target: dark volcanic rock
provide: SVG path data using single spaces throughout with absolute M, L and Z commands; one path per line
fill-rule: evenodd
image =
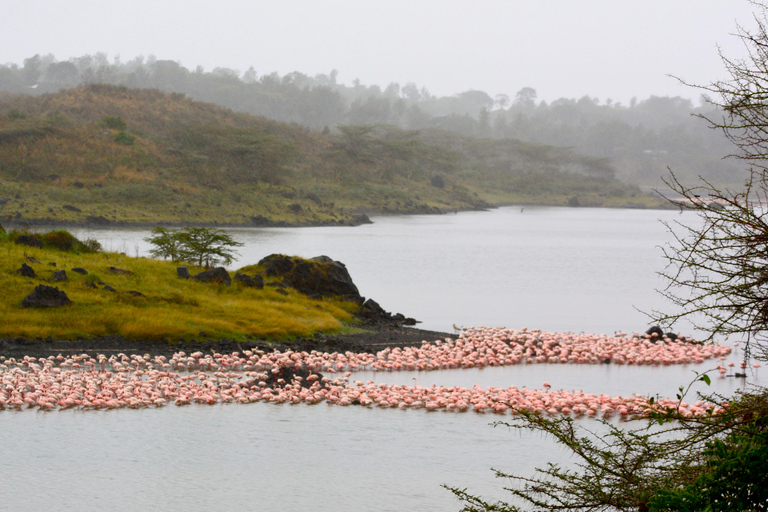
M 103 216 L 96 216 L 88 215 L 85 219 L 87 223 L 95 225 L 105 226 L 111 224 L 110 220 Z
M 251 221 L 254 226 L 261 227 L 265 227 L 272 226 L 275 224 L 272 220 L 261 215 L 251 216 Z
M 240 282 L 244 285 L 248 287 L 256 287 L 256 283 L 254 279 L 248 275 L 237 272 L 234 276 L 234 279 Z
M 71 269 L 71 271 L 72 271 L 82 275 L 86 275 L 89 273 L 83 268 L 79 267 L 76 267 Z
M 200 273 L 193 277 L 193 279 L 201 282 L 205 282 L 222 283 L 227 285 L 231 285 L 231 278 L 228 273 L 224 267 L 218 267 Z
M 42 241 L 35 237 L 30 235 L 21 235 L 16 238 L 15 243 L 25 245 L 32 247 L 42 248 Z
M 52 278 L 54 282 L 58 282 L 65 281 L 67 280 L 66 270 L 60 270 L 55 272 L 54 271 Z
M 185 279 L 189 279 L 191 276 L 189 272 L 188 267 L 184 266 L 181 266 L 177 267 L 177 273 L 178 277 Z
M 33 292 L 23 299 L 22 304 L 23 307 L 57 307 L 72 304 L 72 302 L 67 296 L 65 292 L 59 290 L 58 288 L 45 285 L 38 285 Z
M 662 338 L 664 334 L 662 329 L 658 326 L 653 326 L 647 330 L 646 334 L 650 335 L 652 340 L 656 341 Z
M 66 210 L 78 213 L 81 212 L 81 209 L 71 205 L 63 205 L 62 208 Z
M 15 272 L 25 277 L 35 278 L 35 274 L 34 269 L 25 263 L 22 263 L 22 267 Z
M 267 277 L 276 276 L 281 277 L 285 283 L 300 292 L 307 295 L 332 296 L 342 296 L 347 299 L 361 303 L 362 297 L 343 263 L 337 262 L 326 256 L 322 256 L 307 260 L 277 254 L 273 254 L 261 260 L 259 264 L 265 266 L 265 273 Z

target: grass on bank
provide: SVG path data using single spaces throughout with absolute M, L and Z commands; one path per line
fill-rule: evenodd
M 346 126 L 329 133 L 308 131 L 300 126 L 237 113 L 212 105 L 157 91 L 102 85 L 91 85 L 38 97 L 17 96 L 0 98 L 0 220 L 15 225 L 125 222 L 131 224 L 216 224 L 247 225 L 269 221 L 278 224 L 325 224 L 358 222 L 356 213 L 429 213 L 480 208 L 493 204 L 532 204 L 599 206 L 661 206 L 665 201 L 648 196 L 636 186 L 619 182 L 609 161 L 580 154 L 568 149 L 510 140 L 475 139 L 436 129 L 410 131 L 387 126 Z
M 8 233 L 0 233 L 0 288 L 4 289 L 0 303 L 0 338 L 14 337 L 68 339 L 109 335 L 119 335 L 132 339 L 181 340 L 200 339 L 202 330 L 208 338 L 246 339 L 251 338 L 284 339 L 295 336 L 308 336 L 320 331 L 339 331 L 344 323 L 352 320 L 351 313 L 358 306 L 348 302 L 326 299 L 314 300 L 290 288 L 287 295 L 280 294 L 275 287 L 266 286 L 263 290 L 246 287 L 234 280 L 231 286 L 196 282 L 177 277 L 175 263 L 108 252 L 88 253 L 67 252 L 52 248 L 35 248 L 14 243 Z M 40 284 L 54 286 L 65 292 L 74 304 L 56 308 L 21 307 L 22 300 Z M 33 279 L 16 273 L 24 262 L 32 267 L 36 275 Z M 67 281 L 53 283 L 52 276 L 56 270 L 66 270 Z M 85 268 L 89 273 L 83 276 L 70 270 L 76 267 Z M 110 267 L 126 270 L 132 274 L 112 273 Z M 116 291 L 103 290 L 105 285 L 112 286 Z M 193 275 L 201 270 L 190 266 Z

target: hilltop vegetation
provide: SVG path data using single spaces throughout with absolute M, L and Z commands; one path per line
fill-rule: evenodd
M 680 97 L 633 98 L 628 105 L 586 96 L 579 98 L 561 98 L 551 102 L 539 101 L 535 90 L 526 86 L 512 95 L 472 90 L 445 97 L 438 97 L 413 83 L 365 86 L 356 80 L 350 85 L 340 84 L 338 71 L 310 76 L 297 71 L 282 76 L 276 73 L 258 74 L 252 67 L 243 73 L 228 68 L 188 69 L 174 61 L 140 57 L 125 62 L 116 57 L 111 63 L 103 52 L 59 61 L 52 55 L 30 57 L 21 64 L 0 65 L 0 91 L 36 95 L 89 84 L 99 83 L 141 88 L 152 88 L 171 93 L 182 93 L 194 99 L 288 123 L 296 123 L 315 131 L 349 125 L 371 126 L 388 125 L 407 130 L 441 129 L 466 137 L 519 140 L 531 143 L 573 148 L 579 153 L 597 158 L 609 158 L 620 180 L 649 187 L 659 187 L 670 166 L 685 181 L 696 180 L 700 174 L 714 184 L 741 185 L 746 176 L 735 161 L 722 159 L 732 151 L 727 140 L 692 114 L 715 118 L 721 115 L 717 107 L 702 99 L 700 106 Z
M 476 139 L 438 130 L 405 130 L 390 126 L 342 126 L 334 131 L 319 132 L 194 101 L 181 94 L 106 85 L 91 85 L 40 96 L 0 96 L 0 218 L 16 222 L 167 223 L 254 225 L 352 224 L 366 221 L 363 213 L 424 213 L 481 208 L 504 202 L 613 206 L 661 204 L 634 187 L 617 181 L 609 161 L 579 154 L 569 149 L 510 140 Z

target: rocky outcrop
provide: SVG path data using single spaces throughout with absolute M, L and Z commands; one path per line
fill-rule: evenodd
M 55 282 L 59 282 L 66 281 L 67 279 L 66 271 L 64 270 L 58 270 L 60 271 L 55 271 L 52 276 L 52 280 Z
M 325 256 L 316 257 L 309 260 L 277 254 L 273 254 L 261 260 L 258 264 L 265 267 L 265 277 L 281 277 L 284 283 L 302 293 L 311 296 L 323 297 L 332 296 L 339 296 L 358 303 L 362 303 L 363 299 L 347 270 L 344 264 Z
M 189 279 L 191 276 L 189 272 L 188 267 L 184 266 L 180 266 L 178 267 L 177 268 L 177 276 L 183 279 Z
M 207 270 L 198 274 L 191 279 L 201 282 L 214 283 L 219 283 L 227 285 L 231 285 L 231 278 L 224 267 L 218 267 L 213 269 Z
M 386 311 L 375 301 L 371 299 L 367 299 L 361 306 L 356 315 L 368 324 L 384 324 L 393 323 L 397 325 L 407 325 L 412 326 L 418 324 L 415 319 L 406 317 L 400 313 L 392 314 Z
M 58 307 L 71 304 L 73 303 L 68 297 L 65 292 L 58 289 L 58 288 L 45 285 L 38 285 L 34 290 L 34 291 L 24 298 L 22 302 L 22 307 Z
M 244 285 L 248 287 L 253 287 L 259 289 L 263 289 L 264 285 L 263 278 L 260 274 L 253 277 L 239 272 L 234 275 L 234 279 L 240 282 Z

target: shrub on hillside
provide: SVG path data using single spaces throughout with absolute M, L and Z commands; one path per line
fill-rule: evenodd
M 136 137 L 132 135 L 125 131 L 120 131 L 114 136 L 114 141 L 121 144 L 130 146 L 134 144 Z
M 121 117 L 117 116 L 104 116 L 101 120 L 99 124 L 108 128 L 123 131 L 127 128 L 127 124 Z
M 66 252 L 89 253 L 101 251 L 101 245 L 98 241 L 91 239 L 81 241 L 67 231 L 63 230 L 55 230 L 43 234 L 37 233 L 31 234 L 26 232 L 14 231 L 8 232 L 8 238 L 10 242 L 15 242 L 17 238 L 23 235 L 30 236 L 40 241 L 44 248 L 53 248 Z

